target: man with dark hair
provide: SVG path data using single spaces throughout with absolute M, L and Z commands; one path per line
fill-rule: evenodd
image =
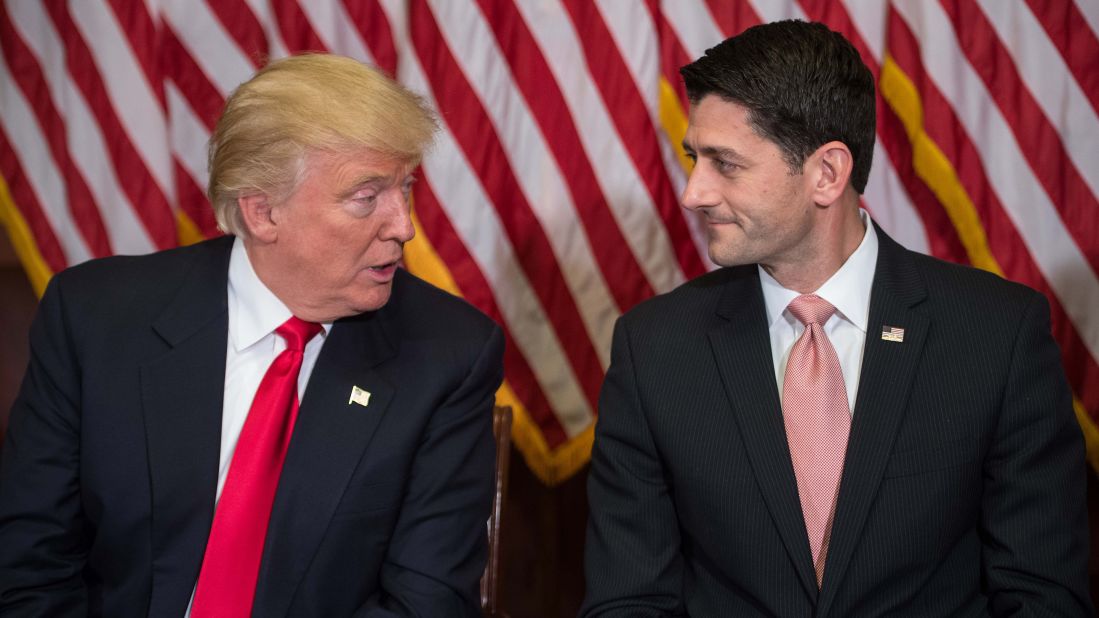
M 587 543 L 585 616 L 856 616 L 1089 615 L 1084 450 L 1043 297 L 1020 285 L 908 251 L 889 238 L 858 205 L 871 165 L 875 121 L 873 78 L 850 43 L 821 24 L 787 21 L 754 27 L 720 44 L 681 70 L 692 106 L 684 147 L 695 163 L 681 203 L 705 219 L 711 258 L 724 268 L 642 304 L 619 319 L 601 402 L 589 482 L 591 513 Z

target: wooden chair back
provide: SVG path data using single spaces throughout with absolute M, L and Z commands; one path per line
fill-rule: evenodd
M 487 525 L 488 543 L 488 558 L 485 571 L 481 581 L 481 598 L 482 608 L 485 616 L 503 616 L 498 606 L 498 593 L 500 566 L 500 535 L 503 504 L 506 498 L 510 452 L 512 417 L 513 413 L 510 407 L 496 406 L 493 411 L 493 429 L 496 447 L 495 488 L 492 509 Z

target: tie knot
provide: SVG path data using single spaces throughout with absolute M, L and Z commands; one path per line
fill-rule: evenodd
M 818 324 L 822 326 L 836 311 L 835 307 L 827 301 L 812 294 L 798 296 L 788 304 L 788 309 L 793 316 L 805 325 Z
M 303 351 L 306 343 L 310 340 L 322 330 L 321 324 L 305 321 L 293 316 L 276 329 L 276 333 L 282 337 L 287 343 L 287 349 L 297 351 Z

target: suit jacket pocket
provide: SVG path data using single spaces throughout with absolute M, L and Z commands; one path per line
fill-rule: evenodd
M 978 446 L 977 441 L 973 436 L 965 435 L 931 447 L 895 453 L 891 456 L 886 466 L 883 477 L 888 478 L 915 475 L 959 466 L 978 459 Z
M 349 486 L 333 516 L 336 519 L 356 518 L 367 514 L 400 508 L 404 485 L 403 481 L 389 481 L 359 486 Z

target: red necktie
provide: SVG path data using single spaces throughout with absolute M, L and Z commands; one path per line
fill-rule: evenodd
M 805 325 L 805 330 L 791 350 L 784 378 L 782 407 L 785 427 L 819 587 L 821 583 L 851 422 L 851 417 L 842 373 L 837 354 L 824 332 L 823 325 L 836 310 L 832 305 L 816 295 L 800 295 L 787 306 L 791 314 Z
M 196 588 L 191 614 L 193 618 L 219 618 L 248 617 L 251 612 L 268 523 L 278 482 L 298 411 L 297 383 L 306 343 L 322 330 L 320 325 L 292 317 L 275 330 L 287 342 L 287 348 L 275 358 L 260 383 L 240 435 L 217 507 Z

